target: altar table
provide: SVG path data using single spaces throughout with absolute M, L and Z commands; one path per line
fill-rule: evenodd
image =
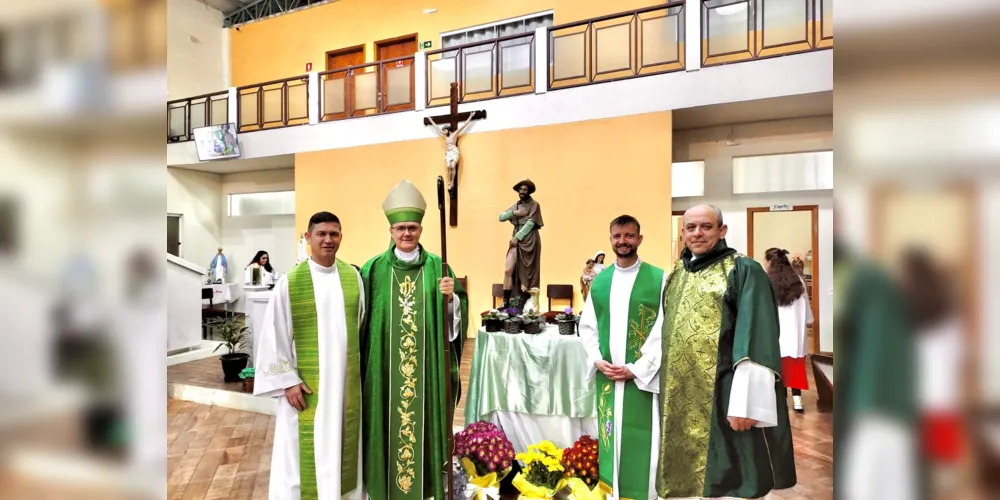
M 586 364 L 586 352 L 579 337 L 558 335 L 558 326 L 547 324 L 542 333 L 535 335 L 520 333 L 490 332 L 480 329 L 476 337 L 465 410 L 467 424 L 482 420 L 490 421 L 503 429 L 517 452 L 526 451 L 528 445 L 547 439 L 562 448 L 569 448 L 582 434 L 596 435 L 596 395 L 592 379 L 588 379 L 589 370 Z

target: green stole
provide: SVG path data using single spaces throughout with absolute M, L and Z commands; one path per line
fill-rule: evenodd
M 313 394 L 303 393 L 307 408 L 299 413 L 299 459 L 301 500 L 319 499 L 315 460 L 314 424 L 320 389 L 320 361 L 317 307 L 309 263 L 307 259 L 294 267 L 288 274 L 289 296 L 298 375 Z M 361 394 L 359 328 L 360 290 L 355 268 L 337 258 L 336 263 L 344 298 L 347 333 L 347 360 L 345 389 L 347 404 L 342 430 L 341 490 L 346 493 L 355 489 L 358 479 L 357 469 L 359 446 L 358 438 L 360 422 Z M 339 411 L 340 405 L 336 404 L 328 411 Z
M 374 500 L 422 500 L 429 497 L 444 498 L 443 464 L 447 461 L 447 407 L 454 408 L 461 392 L 458 369 L 468 312 L 466 291 L 456 282 L 455 299 L 461 301 L 462 324 L 459 337 L 450 345 L 451 373 L 445 374 L 444 360 L 446 321 L 443 317 L 438 282 L 441 277 L 441 259 L 420 247 L 420 257 L 412 263 L 397 258 L 391 245 L 389 250 L 369 261 L 362 269 L 369 309 L 364 346 L 364 478 L 366 492 Z M 445 402 L 445 376 L 451 377 L 452 401 Z M 455 276 L 449 267 L 449 277 Z
M 621 454 L 619 458 L 619 491 L 621 499 L 642 499 L 648 497 L 649 487 L 653 409 L 653 394 L 638 388 L 634 381 L 627 381 L 624 385 L 622 428 Z M 663 270 L 642 262 L 630 294 L 625 363 L 633 363 L 641 359 L 640 351 L 656 321 L 660 305 Z M 608 494 L 612 492 L 615 474 L 614 465 L 615 447 L 614 416 L 616 383 L 597 370 L 596 374 L 599 439 L 599 473 L 600 485 Z M 610 335 L 610 301 L 611 285 L 615 273 L 612 265 L 593 280 L 590 295 L 598 321 L 598 339 L 603 360 L 611 362 Z

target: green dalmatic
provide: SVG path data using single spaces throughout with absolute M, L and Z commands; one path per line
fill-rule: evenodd
M 788 418 L 785 389 L 779 377 L 774 382 L 777 406 L 777 426 L 736 432 L 728 424 L 728 410 L 736 364 L 749 361 L 780 374 L 779 330 L 777 309 L 769 279 L 759 264 L 729 248 L 723 239 L 711 252 L 696 258 L 686 248 L 668 281 L 664 295 L 664 313 L 660 383 L 661 436 L 657 483 L 657 493 L 664 498 L 716 497 L 761 498 L 773 489 L 789 488 L 796 483 L 791 431 Z
M 446 374 L 444 355 L 448 332 L 446 318 L 442 316 L 443 298 L 438 289 L 441 272 L 441 258 L 427 253 L 421 246 L 417 261 L 407 262 L 397 258 L 392 244 L 388 250 L 369 261 L 362 269 L 369 314 L 363 339 L 364 481 L 367 493 L 373 500 L 422 500 L 429 497 L 444 498 L 444 464 L 448 462 L 447 443 L 450 429 L 446 409 L 453 410 L 460 396 L 458 369 L 468 316 L 467 296 L 456 281 L 455 300 L 459 300 L 462 321 L 458 337 L 450 344 L 451 372 Z M 445 376 L 451 377 L 452 401 L 446 403 Z

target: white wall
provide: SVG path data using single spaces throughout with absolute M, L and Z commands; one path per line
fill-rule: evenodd
M 746 101 L 832 90 L 832 51 L 828 50 L 702 69 L 698 71 L 672 73 L 535 94 L 498 99 L 459 105 L 459 111 L 486 110 L 489 118 L 474 123 L 467 133 L 475 133 L 634 115 L 714 104 Z M 255 158 L 436 137 L 431 129 L 422 125 L 422 117 L 447 113 L 446 106 L 426 110 L 391 114 L 246 133 L 239 136 L 243 158 Z M 168 165 L 188 165 L 198 163 L 196 151 L 191 143 L 167 144 Z M 318 99 L 311 104 L 318 110 Z M 416 78 L 418 85 L 422 78 L 419 73 Z M 423 95 L 418 86 L 417 96 Z
M 268 252 L 273 267 L 280 273 L 288 272 L 295 263 L 298 236 L 295 232 L 295 215 L 227 217 L 228 194 L 294 190 L 294 168 L 282 169 L 226 174 L 222 176 L 222 224 L 221 241 L 230 264 L 230 273 L 239 272 L 239 277 L 229 279 L 234 282 L 242 279 L 242 271 L 259 249 Z
M 167 99 L 177 99 L 225 90 L 229 87 L 229 39 L 223 26 L 223 13 L 196 0 L 168 0 L 167 5 Z
M 679 131 L 675 131 L 673 142 L 673 161 L 705 160 L 705 197 L 673 198 L 673 210 L 683 210 L 699 204 L 714 204 L 723 211 L 724 221 L 729 228 L 727 238 L 728 245 L 743 253 L 747 253 L 747 207 L 765 207 L 779 203 L 819 206 L 819 286 L 815 291 L 819 293 L 820 327 L 820 350 L 833 351 L 833 280 L 832 244 L 833 228 L 833 191 L 795 192 L 733 195 L 732 157 L 833 149 L 833 117 L 827 117 L 783 120 Z M 727 138 L 733 137 L 740 145 L 726 146 Z
M 181 222 L 181 258 L 196 264 L 207 267 L 216 253 L 221 241 L 224 200 L 222 194 L 222 175 L 168 167 L 167 198 L 167 213 L 183 215 Z M 228 249 L 224 249 L 232 275 L 234 268 Z

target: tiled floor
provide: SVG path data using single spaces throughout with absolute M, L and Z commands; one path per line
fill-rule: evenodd
M 218 356 L 213 356 L 208 358 L 179 364 L 167 367 L 167 383 L 177 383 L 214 389 L 218 389 L 236 392 L 242 392 L 242 381 L 230 383 L 224 382 L 221 363 Z
M 168 401 L 168 492 L 170 500 L 187 499 L 266 499 L 274 426 L 273 417 L 173 400 Z M 805 414 L 790 412 L 792 425 L 798 483 L 794 488 L 771 492 L 772 500 L 824 500 L 833 498 L 833 458 L 832 415 L 815 412 L 816 391 L 804 391 L 803 400 L 807 410 Z M 475 339 L 469 339 L 465 347 L 465 359 L 460 370 L 463 388 L 468 386 L 470 361 Z M 218 384 L 222 386 L 220 368 L 216 357 L 194 363 L 210 361 Z M 464 396 L 455 415 L 455 423 L 464 423 Z M 185 369 L 179 371 L 193 377 L 194 370 Z M 172 381 L 180 375 L 176 372 L 167 376 Z M 811 366 L 807 371 L 813 385 Z

